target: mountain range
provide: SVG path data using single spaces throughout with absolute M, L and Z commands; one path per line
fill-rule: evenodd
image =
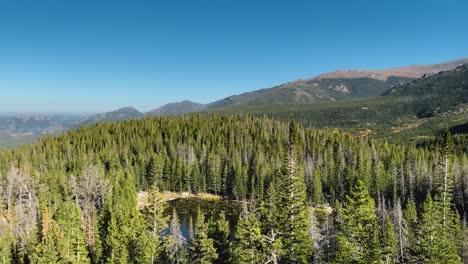
M 281 104 L 300 104 L 347 100 L 374 97 L 381 94 L 393 86 L 413 80 L 420 77 L 427 76 L 443 71 L 449 70 L 461 65 L 468 63 L 468 58 L 466 58 L 433 65 L 416 65 L 405 67 L 380 70 L 341 70 L 324 74 L 311 78 L 298 80 L 286 83 L 272 88 L 260 90 L 228 97 L 213 103 L 209 104 L 209 109 L 220 108 L 237 105 Z
M 0 117 L 0 146 L 2 139 L 14 137 L 25 137 L 29 140 L 39 135 L 59 133 L 70 128 L 102 122 L 112 122 L 138 118 L 162 115 L 177 115 L 203 111 L 231 113 L 247 112 L 277 116 L 288 115 L 284 112 L 296 111 L 299 116 L 309 116 L 304 121 L 312 125 L 329 126 L 352 126 L 353 120 L 357 123 L 366 122 L 372 125 L 373 118 L 358 118 L 361 114 L 347 107 L 355 107 L 361 104 L 378 105 L 382 107 L 378 102 L 384 102 L 385 107 L 390 106 L 387 101 L 400 100 L 412 101 L 410 108 L 420 108 L 417 113 L 410 112 L 419 118 L 433 116 L 441 112 L 450 110 L 456 100 L 465 97 L 458 94 L 462 91 L 454 89 L 447 91 L 442 94 L 435 92 L 444 79 L 451 78 L 446 71 L 455 70 L 463 73 L 464 68 L 460 66 L 468 63 L 468 57 L 443 63 L 430 65 L 416 65 L 404 67 L 379 70 L 341 70 L 324 74 L 310 78 L 296 80 L 270 88 L 227 97 L 208 104 L 202 104 L 186 100 L 181 102 L 170 103 L 145 113 L 129 106 L 110 112 L 97 114 L 80 119 L 76 118 L 68 119 L 58 116 L 26 116 Z M 426 101 L 414 100 L 422 95 L 424 98 L 441 97 L 436 100 Z M 323 123 L 316 120 L 323 120 L 323 116 L 331 116 Z M 437 78 L 431 85 L 427 85 L 427 81 Z M 369 110 L 368 105 L 361 108 Z M 373 111 L 366 111 L 368 116 Z M 354 116 L 347 115 L 354 112 Z M 321 113 L 322 117 L 315 115 Z

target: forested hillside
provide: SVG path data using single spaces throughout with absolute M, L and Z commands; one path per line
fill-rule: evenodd
M 429 136 L 433 137 L 446 130 L 468 123 L 468 65 L 464 65 L 452 70 L 424 77 L 410 82 L 398 85 L 390 89 L 381 96 L 366 99 L 310 104 L 280 105 L 265 105 L 233 106 L 212 111 L 226 114 L 238 113 L 249 113 L 259 116 L 266 116 L 286 121 L 293 112 L 299 122 L 307 126 L 321 128 L 325 127 L 336 128 L 358 133 L 371 134 L 375 137 L 391 139 L 395 141 L 408 141 L 416 139 L 421 136 Z
M 465 200 L 468 187 L 468 160 L 465 154 L 452 155 L 450 135 L 429 149 L 399 146 L 333 131 L 308 129 L 288 123 L 245 116 L 191 115 L 184 117 L 163 117 L 86 126 L 59 136 L 41 139 L 34 144 L 0 152 L 0 188 L 2 196 L 0 211 L 0 259 L 5 263 L 184 263 L 309 263 L 313 262 L 348 263 L 423 263 L 461 263 L 462 224 L 468 204 Z M 234 234 L 229 235 L 229 227 L 223 216 L 209 221 L 200 214 L 195 225 L 194 235 L 187 242 L 180 234 L 180 225 L 175 212 L 169 220 L 163 212 L 166 204 L 160 193 L 168 190 L 179 192 L 208 193 L 221 195 L 227 198 L 246 201 Z M 137 209 L 137 191 L 149 191 L 148 204 L 141 210 Z

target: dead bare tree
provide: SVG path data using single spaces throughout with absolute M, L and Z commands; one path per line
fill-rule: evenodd
M 77 177 L 72 175 L 70 178 L 70 183 L 74 197 L 75 202 L 80 206 L 84 222 L 84 228 L 86 235 L 87 246 L 91 249 L 95 247 L 95 230 L 94 230 L 97 213 L 101 208 L 104 202 L 104 200 L 109 188 L 109 184 L 100 173 L 99 168 L 93 165 L 89 165 L 84 168 L 82 173 Z
M 36 185 L 32 178 L 24 172 L 19 170 L 16 166 L 12 165 L 6 179 L 5 190 L 3 193 L 3 201 L 6 205 L 6 211 L 5 220 L 10 227 L 13 234 L 18 241 L 19 242 L 20 250 L 23 250 L 26 244 L 28 238 L 36 226 L 37 219 L 38 199 L 36 193 Z

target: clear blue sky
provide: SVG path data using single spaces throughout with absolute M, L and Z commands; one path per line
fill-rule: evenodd
M 126 1 L 82 0 L 0 0 L 0 112 L 100 112 L 131 105 L 142 111 L 153 109 L 165 103 L 186 99 L 206 103 L 230 95 L 272 86 L 299 78 L 303 78 L 338 69 L 351 68 L 370 69 L 439 62 L 468 56 L 468 34 L 467 23 L 468 1 L 464 0 L 387 0 L 364 1 L 360 0 L 257 1 L 253 0 L 156 0 L 148 1 L 130 0 Z

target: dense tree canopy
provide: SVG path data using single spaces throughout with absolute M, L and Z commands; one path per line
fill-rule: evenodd
M 264 118 L 247 116 L 194 115 L 180 117 L 161 117 L 112 123 L 101 123 L 80 128 L 61 135 L 42 138 L 30 145 L 0 151 L 0 261 L 68 263 L 184 263 L 188 261 L 203 263 L 257 263 L 261 262 L 282 263 L 338 262 L 363 263 L 375 262 L 400 263 L 412 260 L 430 261 L 450 258 L 452 264 L 461 262 L 461 216 L 465 214 L 468 204 L 468 160 L 463 151 L 452 152 L 448 139 L 427 146 L 396 145 L 331 130 L 317 130 Z M 192 240 L 182 237 L 176 212 L 170 220 L 164 215 L 165 201 L 158 193 L 166 191 L 216 194 L 229 199 L 245 200 L 248 208 L 241 216 L 235 234 L 228 234 L 223 216 L 210 225 L 198 219 Z M 137 209 L 137 192 L 149 192 L 147 205 Z M 436 241 L 428 240 L 429 231 L 442 235 Z M 443 251 L 435 255 L 434 247 Z

